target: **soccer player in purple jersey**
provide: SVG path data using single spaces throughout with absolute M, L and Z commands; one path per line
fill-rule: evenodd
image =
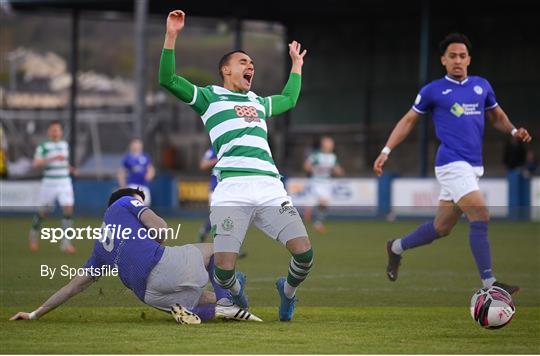
M 93 253 L 84 266 L 86 273 L 74 277 L 70 282 L 55 293 L 37 309 L 31 313 L 19 312 L 9 320 L 30 320 L 39 318 L 88 288 L 100 275 L 102 268 L 117 268 L 119 277 L 124 285 L 131 290 L 144 303 L 160 310 L 170 312 L 178 323 L 195 324 L 216 318 L 256 321 L 263 321 L 254 315 L 232 303 L 229 291 L 219 286 L 212 278 L 214 271 L 213 244 L 190 244 L 181 246 L 167 247 L 162 245 L 167 224 L 164 220 L 143 204 L 144 192 L 130 187 L 114 191 L 109 200 L 109 206 L 104 215 L 102 230 L 103 237 L 95 241 Z M 203 290 L 209 280 L 212 284 L 214 292 Z M 150 231 L 157 232 L 155 238 L 150 238 Z M 113 232 L 122 229 L 122 234 Z
M 375 173 L 380 176 L 391 151 L 407 137 L 423 114 L 431 112 L 437 137 L 441 143 L 436 156 L 435 169 L 436 177 L 441 186 L 438 209 L 434 220 L 426 222 L 406 236 L 387 242 L 388 265 L 386 270 L 388 278 L 392 281 L 397 280 L 402 253 L 406 250 L 428 244 L 450 233 L 463 213 L 470 223 L 469 243 L 484 287 L 493 285 L 501 287 L 512 294 L 518 291 L 519 287 L 498 282 L 493 274 L 488 236 L 489 213 L 484 197 L 479 189 L 478 180 L 483 174 L 482 147 L 485 115 L 495 128 L 524 142 L 531 142 L 531 137 L 525 128 L 515 128 L 504 111 L 498 104 L 493 90 L 489 82 L 481 77 L 468 75 L 467 70 L 471 60 L 470 54 L 471 44 L 465 35 L 458 33 L 451 33 L 440 43 L 441 61 L 447 72 L 445 77 L 431 82 L 421 89 L 411 109 L 402 117 L 393 130 L 385 146 L 375 161 L 373 167 Z
M 142 140 L 138 138 L 135 138 L 131 140 L 129 147 L 129 152 L 124 157 L 122 161 L 122 166 L 118 171 L 117 177 L 119 186 L 121 188 L 128 187 L 142 190 L 145 195 L 145 206 L 151 206 L 151 198 L 149 185 L 155 176 L 155 169 L 149 155 L 143 151 L 144 148 Z

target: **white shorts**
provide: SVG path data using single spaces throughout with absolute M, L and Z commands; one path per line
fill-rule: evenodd
M 198 305 L 203 289 L 209 280 L 208 273 L 205 267 L 203 257 L 201 251 L 192 244 L 182 246 L 166 247 L 161 259 L 152 270 L 148 277 L 144 299 L 145 303 L 154 307 L 168 312 L 172 306 L 178 303 L 189 310 Z
M 54 206 L 56 201 L 58 201 L 59 205 L 63 207 L 66 206 L 74 206 L 74 198 L 73 187 L 70 181 L 65 183 L 59 184 L 56 182 L 49 182 L 44 180 L 41 185 L 39 196 L 39 202 L 40 206 L 45 207 L 45 206 L 50 207 Z
M 285 244 L 290 240 L 299 237 L 307 236 L 307 232 L 297 210 L 292 204 L 292 200 L 287 194 L 281 181 L 276 178 L 264 176 L 245 176 L 226 178 L 218 184 L 212 196 L 210 211 L 210 219 L 214 237 L 214 252 L 234 252 L 238 253 L 243 242 L 249 225 L 253 222 L 256 227 L 273 239 Z
M 141 190 L 144 194 L 145 195 L 144 204 L 146 206 L 150 206 L 151 204 L 151 196 L 150 189 L 147 187 L 146 186 L 133 184 L 129 184 L 128 187 L 130 188 L 137 189 Z
M 456 203 L 467 194 L 479 190 L 478 181 L 484 172 L 484 168 L 482 166 L 474 167 L 467 162 L 463 161 L 456 161 L 443 166 L 435 167 L 435 174 L 438 181 L 441 186 L 439 200 L 446 201 L 452 201 Z
M 312 192 L 317 201 L 323 200 L 327 201 L 327 202 L 331 200 L 332 192 L 332 182 L 326 179 L 312 179 L 310 183 Z

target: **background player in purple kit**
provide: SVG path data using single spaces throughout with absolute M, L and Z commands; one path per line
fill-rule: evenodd
M 524 142 L 529 142 L 532 138 L 524 128 L 516 129 L 497 102 L 493 89 L 486 79 L 476 76 L 468 76 L 467 69 L 471 61 L 470 53 L 471 43 L 464 34 L 454 33 L 449 35 L 440 43 L 441 61 L 447 72 L 446 77 L 434 81 L 423 87 L 417 97 L 413 106 L 398 123 L 392 132 L 385 146 L 374 163 L 373 169 L 377 175 L 381 175 L 383 166 L 392 150 L 407 137 L 422 115 L 431 111 L 437 137 L 441 142 L 436 156 L 435 169 L 436 177 L 441 186 L 438 209 L 434 220 L 425 223 L 407 236 L 387 242 L 388 263 L 387 268 L 387 276 L 392 282 L 397 279 L 402 253 L 406 250 L 431 243 L 436 239 L 447 236 L 456 224 L 461 215 L 465 214 L 470 224 L 469 242 L 484 287 L 495 285 L 501 287 L 512 294 L 518 291 L 520 287 L 497 282 L 492 271 L 491 257 L 488 236 L 489 213 L 484 197 L 479 189 L 478 182 L 483 173 L 482 146 L 485 116 L 489 119 L 495 128 Z
M 149 184 L 153 179 L 155 175 L 155 169 L 149 155 L 143 151 L 144 146 L 142 140 L 138 138 L 135 138 L 130 142 L 129 151 L 124 157 L 122 161 L 122 166 L 118 172 L 118 183 L 120 188 L 128 187 L 142 190 L 145 195 L 145 206 L 151 206 L 151 198 Z
M 200 162 L 199 168 L 204 171 L 212 171 L 210 178 L 209 189 L 208 193 L 209 197 L 208 201 L 210 202 L 213 193 L 218 183 L 217 177 L 213 169 L 216 164 L 218 160 L 215 151 L 211 145 L 205 152 Z M 199 230 L 198 237 L 198 241 L 202 243 L 205 241 L 211 229 L 211 224 L 208 216 L 205 221 Z
M 150 236 L 147 229 L 167 229 L 167 224 L 164 220 L 143 204 L 144 194 L 141 190 L 130 188 L 124 188 L 113 192 L 109 200 L 109 206 L 104 215 L 103 226 L 117 227 L 123 229 L 131 229 L 127 240 L 116 233 L 110 238 L 111 230 L 102 229 L 103 238 L 95 241 L 93 252 L 84 267 L 89 271 L 100 269 L 105 266 L 118 268 L 118 275 L 124 285 L 131 290 L 142 302 L 160 310 L 170 312 L 178 323 L 194 324 L 217 318 L 257 321 L 262 320 L 233 304 L 230 300 L 231 296 L 228 290 L 221 288 L 212 278 L 214 271 L 213 244 L 190 244 L 181 246 L 167 247 L 162 245 L 165 236 L 158 235 L 157 239 L 140 237 Z M 90 286 L 97 278 L 95 274 L 89 273 L 82 276 L 78 275 L 54 294 L 37 309 L 30 313 L 20 312 L 13 316 L 11 320 L 23 319 L 28 320 L 36 319 L 51 311 Z M 214 288 L 214 292 L 203 290 L 209 279 Z

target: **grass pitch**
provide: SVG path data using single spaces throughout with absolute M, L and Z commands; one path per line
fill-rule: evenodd
M 278 276 L 286 275 L 289 257 L 283 248 L 255 230 L 251 230 L 245 244 L 246 258 L 239 261 L 238 268 L 248 275 L 247 291 L 253 312 L 264 319 L 264 323 L 248 323 L 215 321 L 197 326 L 179 326 L 167 315 L 144 305 L 114 277 L 104 277 L 85 292 L 38 321 L 9 323 L 8 318 L 17 311 L 31 311 L 57 289 L 67 282 L 67 278 L 56 276 L 51 280 L 40 276 L 40 264 L 58 267 L 64 264 L 74 267 L 83 265 L 91 250 L 92 241 L 77 241 L 78 254 L 63 255 L 56 246 L 42 241 L 40 252 L 30 253 L 27 248 L 27 232 L 31 219 L 2 217 L 0 221 L 0 353 L 7 353 L 282 353 L 540 353 L 540 224 L 495 221 L 490 224 L 490 238 L 496 275 L 500 280 L 519 284 L 523 289 L 514 299 L 518 310 L 511 324 L 500 330 L 485 330 L 475 325 L 468 312 L 469 299 L 480 284 L 468 243 L 467 223 L 460 223 L 451 235 L 430 245 L 405 253 L 398 282 L 392 283 L 387 280 L 384 271 L 386 260 L 384 245 L 386 240 L 402 235 L 415 228 L 417 222 L 330 221 L 326 235 L 310 233 L 314 245 L 315 265 L 310 276 L 298 292 L 299 301 L 294 321 L 290 323 L 277 322 L 278 296 L 273 284 Z M 170 226 L 182 223 L 180 244 L 193 242 L 200 222 L 168 219 Z M 99 219 L 77 219 L 77 226 L 100 226 Z M 54 226 L 59 221 L 49 220 L 47 226 Z

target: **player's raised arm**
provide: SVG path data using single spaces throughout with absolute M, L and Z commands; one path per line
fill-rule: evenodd
M 387 141 L 385 146 L 375 161 L 373 165 L 373 169 L 377 176 L 382 175 L 383 171 L 383 167 L 386 161 L 391 150 L 398 146 L 410 133 L 417 123 L 421 116 L 415 111 L 411 109 L 404 115 L 396 125 Z
M 185 103 L 191 103 L 194 97 L 195 91 L 195 86 L 183 77 L 176 75 L 175 62 L 175 51 L 174 51 L 176 39 L 184 26 L 185 20 L 185 13 L 180 10 L 174 10 L 168 14 L 167 20 L 165 40 L 159 67 L 159 84 Z
M 70 282 L 55 293 L 48 299 L 37 309 L 31 313 L 23 312 L 19 312 L 10 318 L 10 320 L 32 320 L 37 319 L 64 303 L 74 296 L 85 290 L 89 286 L 95 281 L 90 276 L 75 276 Z
M 496 106 L 495 108 L 486 112 L 487 117 L 495 128 L 501 132 L 510 134 L 523 142 L 529 143 L 532 139 L 532 138 L 526 129 L 522 127 L 518 129 L 512 124 L 507 115 L 500 106 Z
M 271 96 L 271 111 L 270 116 L 279 115 L 295 107 L 301 90 L 301 77 L 304 60 L 307 50 L 301 50 L 301 43 L 294 41 L 289 44 L 289 54 L 292 60 L 290 76 L 281 94 L 277 95 Z

